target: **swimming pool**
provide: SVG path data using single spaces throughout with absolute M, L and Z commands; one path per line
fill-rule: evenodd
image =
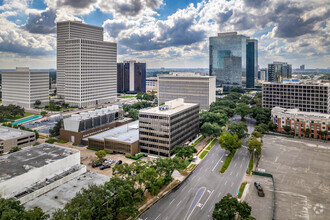
M 32 116 L 25 118 L 21 120 L 13 122 L 12 125 L 16 125 L 24 123 L 37 119 L 41 118 L 43 116 Z

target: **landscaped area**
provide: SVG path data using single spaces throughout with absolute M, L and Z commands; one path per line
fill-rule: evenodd
M 123 96 L 118 96 L 117 98 L 125 99 L 128 98 L 133 98 L 136 96 L 130 95 L 127 95 Z
M 228 155 L 222 167 L 219 171 L 220 173 L 224 173 L 227 169 L 230 164 L 231 161 L 236 152 L 236 150 L 234 150 L 233 153 L 228 154 Z

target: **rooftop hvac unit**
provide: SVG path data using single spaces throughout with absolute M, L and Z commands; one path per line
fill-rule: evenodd
M 92 117 L 96 116 L 96 112 L 94 111 L 88 111 L 88 112 L 90 116 L 91 117 Z
M 167 105 L 161 105 L 163 106 L 159 106 L 159 110 L 162 111 L 168 110 L 169 108 L 169 106 Z
M 81 116 L 78 114 L 74 114 L 71 116 L 72 120 L 78 121 L 81 120 Z
M 81 112 L 83 113 L 80 113 L 82 119 L 84 120 L 88 118 L 89 117 L 89 113 L 85 112 Z

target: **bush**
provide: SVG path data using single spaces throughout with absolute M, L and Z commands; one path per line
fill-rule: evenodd
M 51 138 L 47 140 L 44 142 L 51 144 L 55 143 L 57 140 L 53 138 Z
M 87 147 L 87 149 L 95 151 L 99 151 L 100 149 L 89 147 Z
M 137 160 L 144 156 L 144 154 L 140 153 L 140 154 L 132 156 L 126 156 L 126 158 L 133 159 L 133 160 Z
M 232 154 L 231 152 L 227 157 L 222 167 L 219 172 L 222 173 L 224 173 L 229 166 L 232 159 L 236 152 L 236 150 L 234 150 Z

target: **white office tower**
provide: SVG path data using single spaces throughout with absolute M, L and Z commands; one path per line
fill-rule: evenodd
M 2 104 L 5 105 L 14 104 L 26 108 L 35 108 L 34 104 L 38 99 L 41 103 L 41 106 L 49 104 L 49 71 L 32 71 L 26 67 L 18 68 L 17 66 L 16 71 L 2 71 Z
M 82 23 L 78 21 L 57 22 L 57 92 L 58 96 L 64 98 L 66 103 L 73 106 L 84 107 L 91 106 L 97 104 L 114 101 L 116 96 L 117 76 L 116 64 L 117 56 L 116 43 L 103 42 L 103 28 Z

